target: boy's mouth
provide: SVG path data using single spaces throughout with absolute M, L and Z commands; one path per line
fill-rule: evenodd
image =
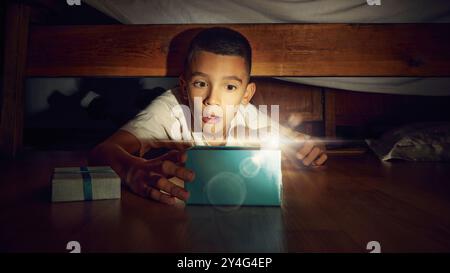
M 221 117 L 213 115 L 208 115 L 210 116 L 206 116 L 202 117 L 202 121 L 205 123 L 212 124 L 216 124 L 220 122 L 221 118 Z
M 203 123 L 208 124 L 216 124 L 220 122 L 222 117 L 221 118 L 222 109 L 217 105 L 210 105 L 204 107 L 203 112 L 202 119 Z

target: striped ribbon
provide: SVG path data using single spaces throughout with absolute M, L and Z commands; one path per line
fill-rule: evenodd
M 92 200 L 92 180 L 91 175 L 87 167 L 80 167 L 81 175 L 82 173 L 83 185 L 84 199 L 87 200 Z

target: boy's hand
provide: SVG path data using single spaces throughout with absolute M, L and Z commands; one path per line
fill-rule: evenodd
M 297 160 L 301 162 L 305 166 L 319 166 L 324 164 L 327 159 L 326 150 L 325 145 L 321 141 L 317 139 L 313 139 L 306 135 L 298 134 L 293 140 L 294 143 L 292 147 L 287 148 L 291 151 L 286 152 Z
M 303 166 L 319 166 L 324 164 L 327 158 L 325 145 L 318 139 L 313 139 L 308 135 L 301 134 L 285 127 L 280 126 L 280 134 L 288 139 L 286 142 L 276 139 L 276 143 L 271 143 L 273 140 L 268 133 L 266 136 L 260 136 L 259 135 L 258 129 L 251 129 L 247 127 L 237 127 L 234 132 L 234 137 L 237 138 L 237 143 L 243 143 L 248 146 L 270 147 L 279 144 L 282 151 L 291 158 L 295 158 L 295 161 L 300 161 Z M 236 133 L 240 130 L 242 133 L 243 139 L 236 136 Z M 271 132 L 270 126 L 261 131 L 266 132 Z M 255 138 L 250 136 L 259 136 Z
M 172 177 L 176 177 L 184 181 L 192 181 L 194 178 L 194 172 L 183 167 L 183 165 L 187 158 L 187 156 L 184 152 L 174 150 L 162 156 L 155 159 L 148 160 L 141 158 L 128 169 L 125 181 L 126 183 L 134 193 L 146 198 L 150 198 L 163 203 L 171 205 L 174 205 L 176 201 L 175 197 L 176 197 L 184 201 L 188 199 L 189 193 L 183 188 L 176 185 L 168 180 Z

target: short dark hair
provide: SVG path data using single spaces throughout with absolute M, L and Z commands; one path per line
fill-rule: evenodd
M 201 51 L 205 51 L 220 55 L 235 56 L 239 56 L 245 59 L 245 60 L 249 75 L 251 74 L 252 58 L 252 50 L 249 41 L 240 33 L 231 29 L 222 27 L 211 27 L 213 28 L 208 28 L 201 31 L 194 37 L 190 44 L 184 65 L 186 70 L 188 68 L 196 52 Z

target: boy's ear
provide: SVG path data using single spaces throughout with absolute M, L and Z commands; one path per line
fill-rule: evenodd
M 178 77 L 178 79 L 180 88 L 183 99 L 188 100 L 187 83 L 185 79 L 183 74 Z
M 247 86 L 242 99 L 242 104 L 247 105 L 249 103 L 256 91 L 256 84 L 254 82 L 250 82 Z

